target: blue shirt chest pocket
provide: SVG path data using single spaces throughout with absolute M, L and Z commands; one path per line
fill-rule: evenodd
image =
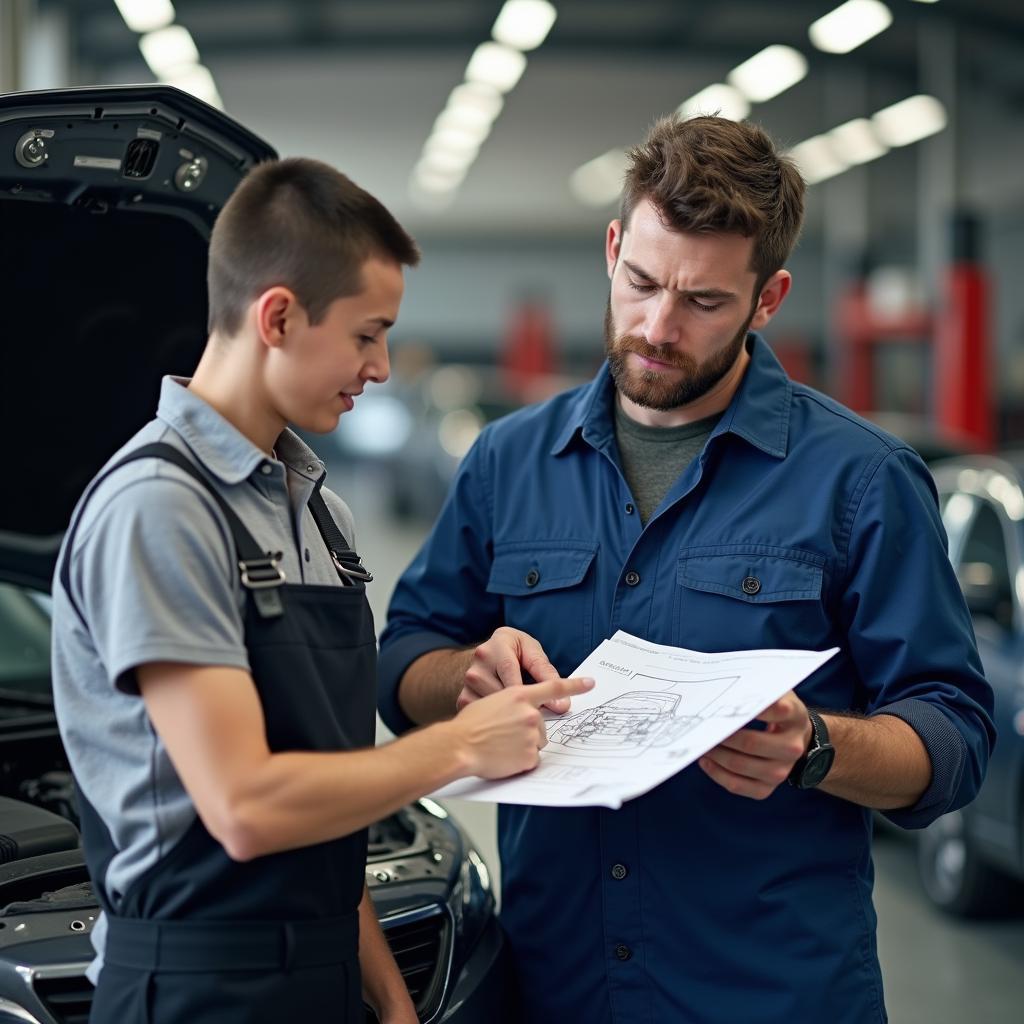
M 592 649 L 592 640 L 595 586 L 591 567 L 598 549 L 596 541 L 542 540 L 501 542 L 496 545 L 486 590 L 502 597 L 505 624 L 528 633 L 540 642 L 551 661 L 562 675 L 572 671 Z
M 817 649 L 830 644 L 833 630 L 823 603 L 823 580 L 827 559 L 822 555 L 804 550 L 757 544 L 729 544 L 686 548 L 681 551 L 677 567 L 677 581 L 671 643 L 698 650 L 713 651 L 759 648 L 802 648 Z

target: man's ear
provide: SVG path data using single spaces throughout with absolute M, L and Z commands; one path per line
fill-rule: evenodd
M 616 219 L 610 222 L 607 230 L 606 241 L 606 257 L 608 278 L 611 279 L 618 261 L 624 229 L 620 220 Z
M 274 286 L 263 292 L 256 300 L 255 307 L 257 331 L 262 342 L 270 348 L 279 347 L 284 341 L 289 331 L 294 328 L 297 317 L 302 315 L 303 311 L 294 293 L 284 286 Z
M 790 289 L 792 281 L 791 273 L 786 270 L 779 270 L 772 275 L 761 288 L 757 306 L 750 324 L 751 328 L 757 330 L 763 327 L 774 317 Z

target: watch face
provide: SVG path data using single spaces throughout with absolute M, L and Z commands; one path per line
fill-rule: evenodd
M 813 751 L 809 754 L 802 773 L 800 784 L 802 788 L 811 788 L 816 786 L 824 779 L 831 767 L 834 760 L 835 752 L 834 747 L 826 746 Z

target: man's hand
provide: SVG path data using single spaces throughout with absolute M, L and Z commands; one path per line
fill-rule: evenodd
M 497 692 L 504 688 L 523 684 L 523 669 L 538 683 L 559 678 L 559 673 L 549 661 L 540 643 L 527 633 L 510 627 L 499 627 L 486 642 L 475 649 L 471 664 L 465 674 L 463 688 L 457 698 L 456 707 L 459 711 L 483 697 Z M 544 706 L 554 713 L 561 714 L 569 710 L 570 702 L 567 697 L 549 700 Z
M 503 778 L 537 767 L 540 749 L 548 743 L 544 721 L 539 708 L 558 700 L 567 701 L 571 695 L 585 692 L 594 686 L 594 679 L 554 679 L 527 686 L 510 686 L 481 700 L 476 700 L 458 713 L 448 725 L 456 732 L 456 740 L 465 754 L 467 773 L 489 779 Z
M 813 731 L 806 707 L 792 690 L 755 718 L 767 724 L 763 730 L 742 728 L 704 755 L 698 763 L 708 776 L 731 793 L 759 800 L 765 799 L 788 777 L 795 763 L 807 750 Z

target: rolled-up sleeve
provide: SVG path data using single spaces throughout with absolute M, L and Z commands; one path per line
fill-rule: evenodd
M 400 734 L 415 725 L 402 710 L 398 701 L 398 688 L 405 671 L 421 655 L 441 648 L 458 648 L 481 642 L 502 623 L 501 598 L 486 591 L 492 552 L 491 528 L 493 501 L 487 473 L 489 431 L 485 430 L 462 462 L 439 518 L 420 552 L 398 582 L 389 606 L 387 626 L 381 636 L 378 675 L 378 705 L 381 717 L 392 731 Z
M 946 540 L 930 475 L 918 456 L 904 448 L 885 452 L 865 474 L 851 504 L 849 547 L 842 607 L 851 656 L 867 694 L 867 714 L 889 714 L 904 720 L 921 738 L 932 762 L 931 785 L 914 806 L 885 813 L 894 823 L 907 828 L 924 827 L 940 815 L 969 803 L 979 791 L 995 739 L 992 691 L 983 674 L 968 611 L 946 551 Z

